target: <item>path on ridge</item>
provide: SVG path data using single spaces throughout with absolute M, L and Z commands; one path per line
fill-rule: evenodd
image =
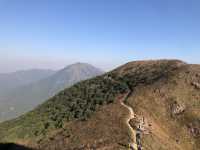
M 132 150 L 138 150 L 138 147 L 136 143 L 136 132 L 132 127 L 130 124 L 130 120 L 135 118 L 135 114 L 132 108 L 133 107 L 131 107 L 126 104 L 125 103 L 125 102 L 128 98 L 131 92 L 130 92 L 124 97 L 126 98 L 122 98 L 120 101 L 121 105 L 127 109 L 128 109 L 129 113 L 126 119 L 126 123 L 130 131 L 131 142 L 129 143 Z

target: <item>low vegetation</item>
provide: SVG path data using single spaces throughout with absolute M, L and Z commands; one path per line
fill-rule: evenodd
M 107 104 L 112 103 L 114 99 L 117 94 L 126 92 L 128 87 L 124 84 L 120 82 L 116 82 L 106 78 L 106 76 L 102 77 L 98 77 L 91 80 L 87 80 L 83 82 L 81 82 L 70 88 L 61 92 L 50 99 L 45 103 L 40 106 L 34 110 L 20 117 L 10 121 L 5 122 L 1 124 L 0 129 L 1 139 L 6 139 L 6 140 L 10 139 L 21 138 L 30 138 L 36 136 L 44 135 L 50 130 L 63 127 L 64 122 L 76 119 L 87 120 L 93 112 L 101 106 Z
M 150 121 L 150 125 L 156 130 L 148 131 L 153 134 L 141 136 L 142 146 L 149 150 L 166 149 L 172 149 L 173 146 L 179 149 L 185 146 L 189 149 L 192 147 L 199 148 L 199 122 L 197 119 L 199 115 L 199 101 L 191 98 L 199 98 L 198 90 L 191 82 L 199 83 L 199 77 L 196 75 L 198 68 L 192 67 L 180 61 L 174 60 L 162 60 L 160 61 L 146 61 L 132 62 L 118 68 L 113 71 L 98 77 L 78 83 L 70 88 L 64 90 L 30 112 L 18 118 L 0 124 L 0 141 L 5 142 L 31 141 L 32 145 L 36 144 L 43 145 L 42 150 L 50 144 L 55 145 L 59 143 L 66 144 L 75 149 L 83 143 L 82 147 L 86 147 L 88 142 L 92 145 L 100 146 L 105 145 L 111 149 L 115 149 L 120 145 L 126 149 L 127 147 L 125 140 L 128 140 L 124 136 L 127 132 L 121 123 L 123 117 L 126 113 L 117 101 L 119 96 L 131 91 L 130 95 L 127 102 L 133 109 L 137 115 Z M 181 137 L 189 138 L 195 143 L 191 145 L 183 139 L 182 143 L 177 143 L 181 141 Z M 179 133 L 175 131 L 175 128 L 181 128 Z M 169 143 L 165 142 L 167 137 Z

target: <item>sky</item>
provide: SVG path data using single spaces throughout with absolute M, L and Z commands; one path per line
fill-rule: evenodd
M 200 0 L 0 0 L 0 72 L 10 72 L 23 69 L 42 68 L 59 69 L 69 64 L 77 62 L 87 62 L 105 70 L 109 70 L 130 61 L 152 59 L 180 59 L 189 63 L 200 63 Z

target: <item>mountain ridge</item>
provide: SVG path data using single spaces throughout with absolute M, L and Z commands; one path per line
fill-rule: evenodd
M 32 83 L 45 78 L 49 76 L 50 76 L 55 73 L 55 71 L 48 69 L 32 69 L 28 70 L 21 70 L 9 73 L 0 73 L 0 94 L 4 94 L 5 92 L 9 92 L 11 90 L 19 87 L 22 86 Z M 1 87 L 2 86 L 4 87 Z
M 62 91 L 32 111 L 21 117 L 0 124 L 0 134 L 2 135 L 0 141 L 5 142 L 12 142 L 21 143 L 35 148 L 52 150 L 59 149 L 75 150 L 78 149 L 106 149 L 113 150 L 120 149 L 124 150 L 130 148 L 130 144 L 132 138 L 143 148 L 149 150 L 196 150 L 200 148 L 199 137 L 200 139 L 200 111 L 199 113 L 200 105 L 199 101 L 200 97 L 199 91 L 200 87 L 196 86 L 200 83 L 200 65 L 190 65 L 178 60 L 157 60 L 155 61 L 147 61 L 131 62 L 119 67 L 112 71 L 92 79 L 84 81 Z M 131 127 L 137 132 L 136 137 L 131 137 L 127 125 L 128 110 L 121 105 L 120 101 L 130 89 L 132 91 L 128 96 L 125 103 L 133 109 L 135 116 L 130 122 Z
M 16 116 L 15 114 L 19 115 L 31 109 L 45 101 L 47 99 L 54 95 L 58 92 L 72 85 L 77 82 L 102 74 L 103 72 L 100 70 L 91 65 L 84 63 L 77 63 L 70 65 L 60 70 L 59 70 L 46 78 L 40 80 L 13 90 L 1 97 L 7 105 L 7 109 L 5 106 L 1 108 L 1 110 L 10 109 L 8 108 L 16 109 L 11 111 L 7 113 L 9 117 L 6 118 L 12 118 Z

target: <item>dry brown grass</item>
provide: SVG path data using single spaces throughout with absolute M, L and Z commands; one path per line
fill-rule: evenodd
M 151 134 L 142 136 L 142 142 L 145 149 L 150 150 L 179 150 L 195 150 L 200 149 L 199 144 L 199 138 L 194 138 L 188 130 L 187 125 L 195 120 L 199 120 L 200 106 L 200 91 L 191 86 L 191 82 L 194 80 L 197 80 L 196 75 L 200 70 L 200 68 L 189 66 L 190 72 L 186 70 L 178 70 L 171 76 L 167 79 L 162 79 L 152 85 L 144 86 L 142 85 L 137 87 L 131 98 L 129 100 L 130 105 L 132 106 L 136 114 L 143 116 L 148 119 L 152 126 Z M 179 115 L 172 116 L 170 106 L 175 101 L 186 106 L 185 112 Z
M 117 98 L 114 103 L 106 106 L 104 106 L 97 111 L 88 121 L 76 121 L 70 122 L 65 125 L 65 129 L 66 129 L 68 133 L 68 137 L 62 133 L 65 131 L 57 131 L 59 132 L 53 134 L 51 138 L 50 135 L 47 141 L 46 139 L 40 143 L 39 144 L 41 149 L 55 150 L 60 148 L 67 147 L 64 149 L 68 150 L 73 149 L 84 149 L 84 150 L 88 149 L 93 148 L 101 150 L 117 150 L 117 149 L 121 150 L 125 149 L 128 144 L 129 140 L 129 132 L 125 122 L 125 119 L 128 114 L 128 111 L 122 106 L 121 105 L 119 99 Z

